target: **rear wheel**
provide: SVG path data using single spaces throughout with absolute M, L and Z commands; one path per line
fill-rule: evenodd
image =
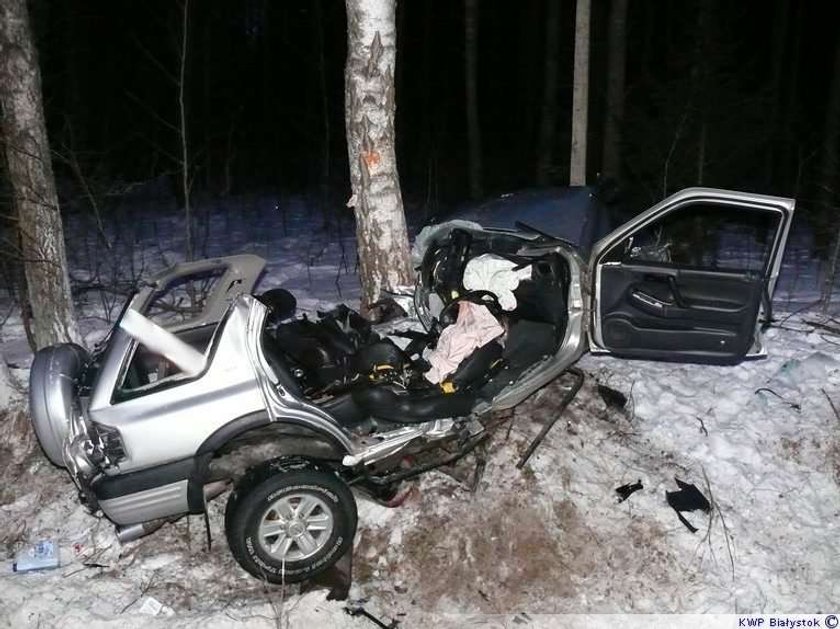
M 310 466 L 303 462 L 288 464 L 276 461 L 244 477 L 230 497 L 226 510 L 226 534 L 231 552 L 244 569 L 258 578 L 275 583 L 292 583 L 311 578 L 329 568 L 351 548 L 357 525 L 357 512 L 354 498 L 347 485 L 331 472 Z

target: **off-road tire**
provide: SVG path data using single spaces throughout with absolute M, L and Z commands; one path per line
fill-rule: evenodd
M 273 583 L 293 583 L 312 578 L 331 567 L 351 548 L 357 525 L 357 510 L 355 500 L 348 486 L 332 472 L 309 461 L 298 459 L 279 459 L 259 466 L 248 473 L 238 482 L 227 503 L 225 517 L 226 536 L 230 550 L 237 562 L 248 572 L 258 578 Z M 269 554 L 258 539 L 258 529 L 267 510 L 283 497 L 303 494 L 313 496 L 329 509 L 333 528 L 326 542 L 311 556 L 298 561 L 282 560 Z

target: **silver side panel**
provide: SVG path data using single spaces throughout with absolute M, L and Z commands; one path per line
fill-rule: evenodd
M 29 401 L 31 422 L 41 445 L 52 463 L 59 466 L 65 466 L 64 455 L 65 442 L 68 438 L 73 418 L 79 414 L 78 406 L 76 402 L 75 380 L 79 375 L 87 358 L 85 350 L 77 345 L 69 344 L 61 344 L 48 347 L 37 352 L 30 371 Z
M 122 438 L 127 457 L 113 473 L 125 473 L 193 456 L 203 441 L 219 428 L 236 418 L 266 409 L 260 387 L 246 353 L 249 313 L 256 300 L 249 296 L 241 296 L 234 305 L 227 319 L 216 333 L 219 337 L 207 351 L 215 351 L 205 372 L 198 378 L 181 382 L 163 380 L 148 387 L 137 397 L 113 404 L 111 397 L 120 369 L 114 369 L 107 378 L 100 379 L 89 408 L 89 415 L 94 421 L 117 428 Z
M 213 353 L 206 371 L 197 378 L 190 380 L 176 376 L 145 386 L 141 396 L 112 404 L 111 392 L 116 385 L 120 367 L 111 366 L 112 373 L 99 381 L 88 412 L 93 421 L 118 429 L 128 457 L 116 469 L 104 470 L 109 474 L 121 474 L 193 456 L 201 444 L 217 430 L 237 418 L 256 412 L 266 412 L 274 420 L 290 420 L 328 434 L 348 452 L 353 453 L 353 444 L 347 433 L 324 411 L 295 396 L 281 386 L 262 353 L 261 336 L 267 308 L 251 295 L 240 295 L 207 351 Z M 130 347 L 125 347 L 123 356 L 130 357 Z
M 109 519 L 119 525 L 133 524 L 180 514 L 188 511 L 187 479 L 174 483 L 99 502 L 99 506 Z
M 365 447 L 361 447 L 355 454 L 348 454 L 343 459 L 343 466 L 353 467 L 359 464 L 368 465 L 392 455 L 398 452 L 409 444 L 422 437 L 429 441 L 440 439 L 451 435 L 454 424 L 453 419 L 439 419 L 419 424 L 412 425 L 376 435 L 377 441 Z

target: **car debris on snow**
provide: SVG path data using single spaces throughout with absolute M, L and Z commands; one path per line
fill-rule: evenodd
M 615 491 L 618 495 L 618 503 L 622 503 L 634 493 L 639 490 L 644 489 L 640 478 L 637 482 L 633 483 L 629 483 L 621 486 L 615 489 Z
M 711 505 L 707 499 L 694 484 L 684 482 L 675 477 L 675 480 L 679 488 L 679 491 L 666 491 L 666 501 L 674 510 L 680 520 L 690 532 L 696 533 L 698 529 L 691 524 L 682 514 L 684 512 L 690 512 L 699 510 L 705 513 L 709 513 L 711 509 Z

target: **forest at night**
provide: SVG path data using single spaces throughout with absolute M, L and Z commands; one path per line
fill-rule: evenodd
M 801 210 L 827 223 L 833 208 L 840 73 L 836 12 L 830 3 L 689 1 L 679 2 L 629 2 L 624 25 L 626 68 L 617 171 L 609 174 L 635 209 L 683 187 L 700 184 L 797 197 Z M 339 208 L 349 195 L 344 128 L 343 72 L 347 33 L 343 3 L 328 0 L 246 1 L 239 3 L 192 2 L 189 10 L 185 95 L 194 187 L 200 193 L 219 194 L 258 189 L 328 192 L 329 203 Z M 161 0 L 145 2 L 32 3 L 33 19 L 40 54 L 49 136 L 56 152 L 73 152 L 86 174 L 101 185 L 148 180 L 178 170 L 177 89 L 183 15 L 179 3 Z M 480 2 L 476 12 L 477 105 L 481 146 L 481 193 L 487 196 L 538 185 L 568 185 L 575 2 Z M 465 74 L 465 12 L 462 3 L 410 0 L 397 6 L 396 135 L 401 186 L 411 206 L 447 207 L 469 198 Z M 594 183 L 604 172 L 604 127 L 608 117 L 607 86 L 610 75 L 610 2 L 595 2 L 592 9 L 587 179 Z M 538 162 L 548 154 L 548 172 L 538 174 Z M 59 178 L 72 181 L 72 173 L 58 167 Z

